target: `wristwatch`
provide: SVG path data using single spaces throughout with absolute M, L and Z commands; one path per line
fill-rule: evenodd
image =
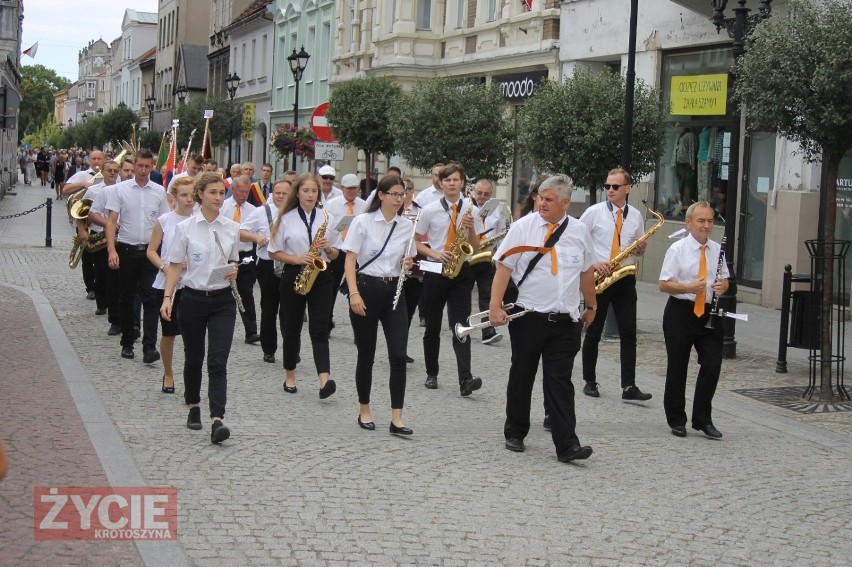
M 593 306 L 588 306 L 588 304 L 585 308 L 586 310 L 597 311 L 597 305 Z

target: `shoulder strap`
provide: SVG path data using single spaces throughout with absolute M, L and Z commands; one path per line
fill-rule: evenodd
M 523 275 L 516 285 L 518 288 L 522 284 L 532 270 L 542 257 L 552 249 L 561 236 L 568 224 L 570 217 L 566 217 L 566 219 L 547 240 L 543 247 L 521 246 L 516 247 L 509 250 L 501 256 L 500 260 L 516 253 L 530 251 L 538 251 L 538 253 L 529 263 Z
M 360 272 L 377 259 L 384 251 L 394 231 L 398 221 L 395 220 L 383 245 L 379 252 L 369 260 L 357 269 L 355 273 Z

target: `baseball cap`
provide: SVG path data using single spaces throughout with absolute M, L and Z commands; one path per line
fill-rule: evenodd
M 321 176 L 336 176 L 336 172 L 334 168 L 328 165 L 324 165 L 318 170 L 318 174 Z
M 355 187 L 359 186 L 360 181 L 356 174 L 347 174 L 343 176 L 343 177 L 340 183 L 341 187 Z

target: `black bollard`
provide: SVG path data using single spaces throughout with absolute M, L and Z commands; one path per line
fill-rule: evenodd
M 45 247 L 52 247 L 52 199 L 48 197 L 46 201 L 46 228 Z

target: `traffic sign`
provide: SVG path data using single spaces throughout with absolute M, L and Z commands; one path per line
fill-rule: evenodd
M 345 149 L 343 145 L 338 143 L 315 142 L 314 158 L 320 160 L 326 160 L 341 161 L 345 159 Z
M 329 104 L 327 101 L 317 106 L 311 117 L 311 128 L 318 138 L 320 140 L 326 142 L 337 142 L 338 140 L 335 135 L 326 118 L 326 114 Z

